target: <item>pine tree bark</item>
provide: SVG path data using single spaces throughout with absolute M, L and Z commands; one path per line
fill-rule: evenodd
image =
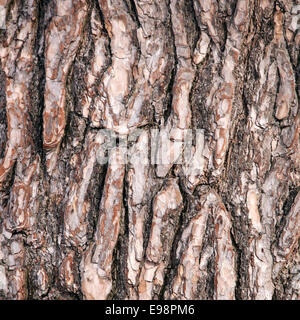
M 300 299 L 300 175 L 299 48 L 300 38 L 299 27 L 300 1 L 294 0 L 0 0 L 0 299 L 243 299 Z M 188 128 L 193 142 L 189 147 L 190 157 L 177 162 L 183 151 L 176 143 Z M 105 154 L 108 139 L 104 132 L 114 133 L 116 145 Z M 165 134 L 168 144 L 160 144 L 157 132 Z M 109 161 L 102 163 L 99 159 L 105 156 Z

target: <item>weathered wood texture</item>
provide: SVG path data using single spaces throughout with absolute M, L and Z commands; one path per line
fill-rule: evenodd
M 299 98 L 300 88 L 299 46 L 300 42 L 300 0 L 0 0 L 0 211 L 0 299 L 300 299 L 300 146 L 299 142 L 300 124 Z M 190 158 L 177 163 L 184 148 L 178 148 L 176 142 L 186 129 L 193 129 L 194 143 L 190 147 Z M 108 141 L 102 128 L 116 133 L 118 144 L 108 155 L 109 163 L 101 163 L 98 158 Z M 156 146 L 158 150 L 152 155 L 153 128 L 165 135 L 170 143 Z M 126 149 L 130 162 L 123 161 Z M 132 135 L 138 129 L 142 129 L 140 135 Z M 121 141 L 130 140 L 126 148 Z M 170 158 L 168 163 L 157 158 Z

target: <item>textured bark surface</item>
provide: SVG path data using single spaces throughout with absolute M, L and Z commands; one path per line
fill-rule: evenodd
M 300 299 L 300 113 L 299 109 L 300 77 L 299 51 L 300 37 L 300 0 L 0 0 L 0 299 Z M 190 146 L 190 156 L 178 162 L 185 148 L 177 144 L 186 129 L 192 129 L 193 142 Z M 115 133 L 117 145 L 106 155 L 107 138 L 103 129 Z M 166 137 L 169 143 L 161 143 L 157 132 Z M 99 161 L 99 154 L 110 159 L 106 164 Z M 125 154 L 131 161 L 124 161 Z

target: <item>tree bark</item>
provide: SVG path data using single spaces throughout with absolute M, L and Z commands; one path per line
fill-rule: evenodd
M 0 223 L 0 299 L 240 299 L 300 299 L 300 147 L 299 76 L 300 0 L 26 0 L 0 0 Z M 189 145 L 179 144 L 187 131 L 191 136 Z M 112 133 L 116 143 L 108 149 Z

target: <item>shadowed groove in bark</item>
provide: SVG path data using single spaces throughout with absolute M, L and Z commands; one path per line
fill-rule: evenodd
M 166 96 L 166 103 L 165 101 L 166 107 L 163 116 L 164 124 L 166 124 L 169 117 L 171 113 L 172 109 L 173 93 L 173 89 L 178 66 L 178 61 L 176 52 L 175 37 L 174 32 L 172 26 L 172 22 L 171 18 L 172 14 L 171 13 L 170 4 L 171 0 L 169 0 L 168 4 L 169 24 L 170 31 L 172 39 L 173 54 L 173 58 L 174 60 L 170 79 L 167 87 Z
M 34 75 L 35 79 L 32 80 L 33 92 L 37 90 L 35 103 L 37 107 L 37 113 L 33 123 L 36 128 L 36 132 L 34 141 L 37 147 L 37 151 L 41 158 L 41 163 L 43 170 L 44 174 L 47 174 L 45 163 L 45 152 L 43 148 L 43 113 L 45 105 L 44 104 L 45 75 L 44 52 L 45 48 L 44 35 L 44 30 L 46 22 L 45 19 L 45 7 L 49 6 L 49 0 L 45 1 L 39 1 L 37 21 L 38 25 L 37 35 L 36 39 L 35 48 L 35 55 L 37 59 L 37 69 Z
M 297 195 L 300 190 L 300 187 L 294 188 L 291 186 L 289 186 L 289 190 L 288 195 L 284 202 L 282 209 L 282 216 L 280 220 L 276 225 L 276 236 L 279 238 L 280 235 L 284 229 L 285 226 L 287 222 L 286 218 L 289 213 Z
M 131 15 L 137 24 L 138 28 L 142 27 L 141 26 L 138 16 L 136 7 L 135 0 L 125 0 L 128 7 L 129 9 L 130 7 L 129 11 Z
M 128 215 L 128 183 L 124 179 L 123 190 L 123 204 L 124 212 L 121 218 L 120 225 L 121 223 L 121 228 L 117 242 L 113 253 L 112 270 L 113 279 L 112 289 L 108 299 L 117 300 L 125 299 L 128 294 L 128 286 L 126 276 L 126 264 L 128 252 L 128 239 L 129 233 L 128 226 L 129 222 Z M 127 172 L 127 169 L 125 169 L 125 176 Z
M 7 134 L 6 136 L 7 128 L 7 124 L 6 105 L 5 86 L 6 78 L 5 79 L 5 74 L 2 70 L 0 64 L 0 128 L 1 132 L 0 139 L 0 144 L 1 148 L 0 155 L 0 159 L 2 159 L 4 155 L 5 150 L 5 146 L 7 139 Z

